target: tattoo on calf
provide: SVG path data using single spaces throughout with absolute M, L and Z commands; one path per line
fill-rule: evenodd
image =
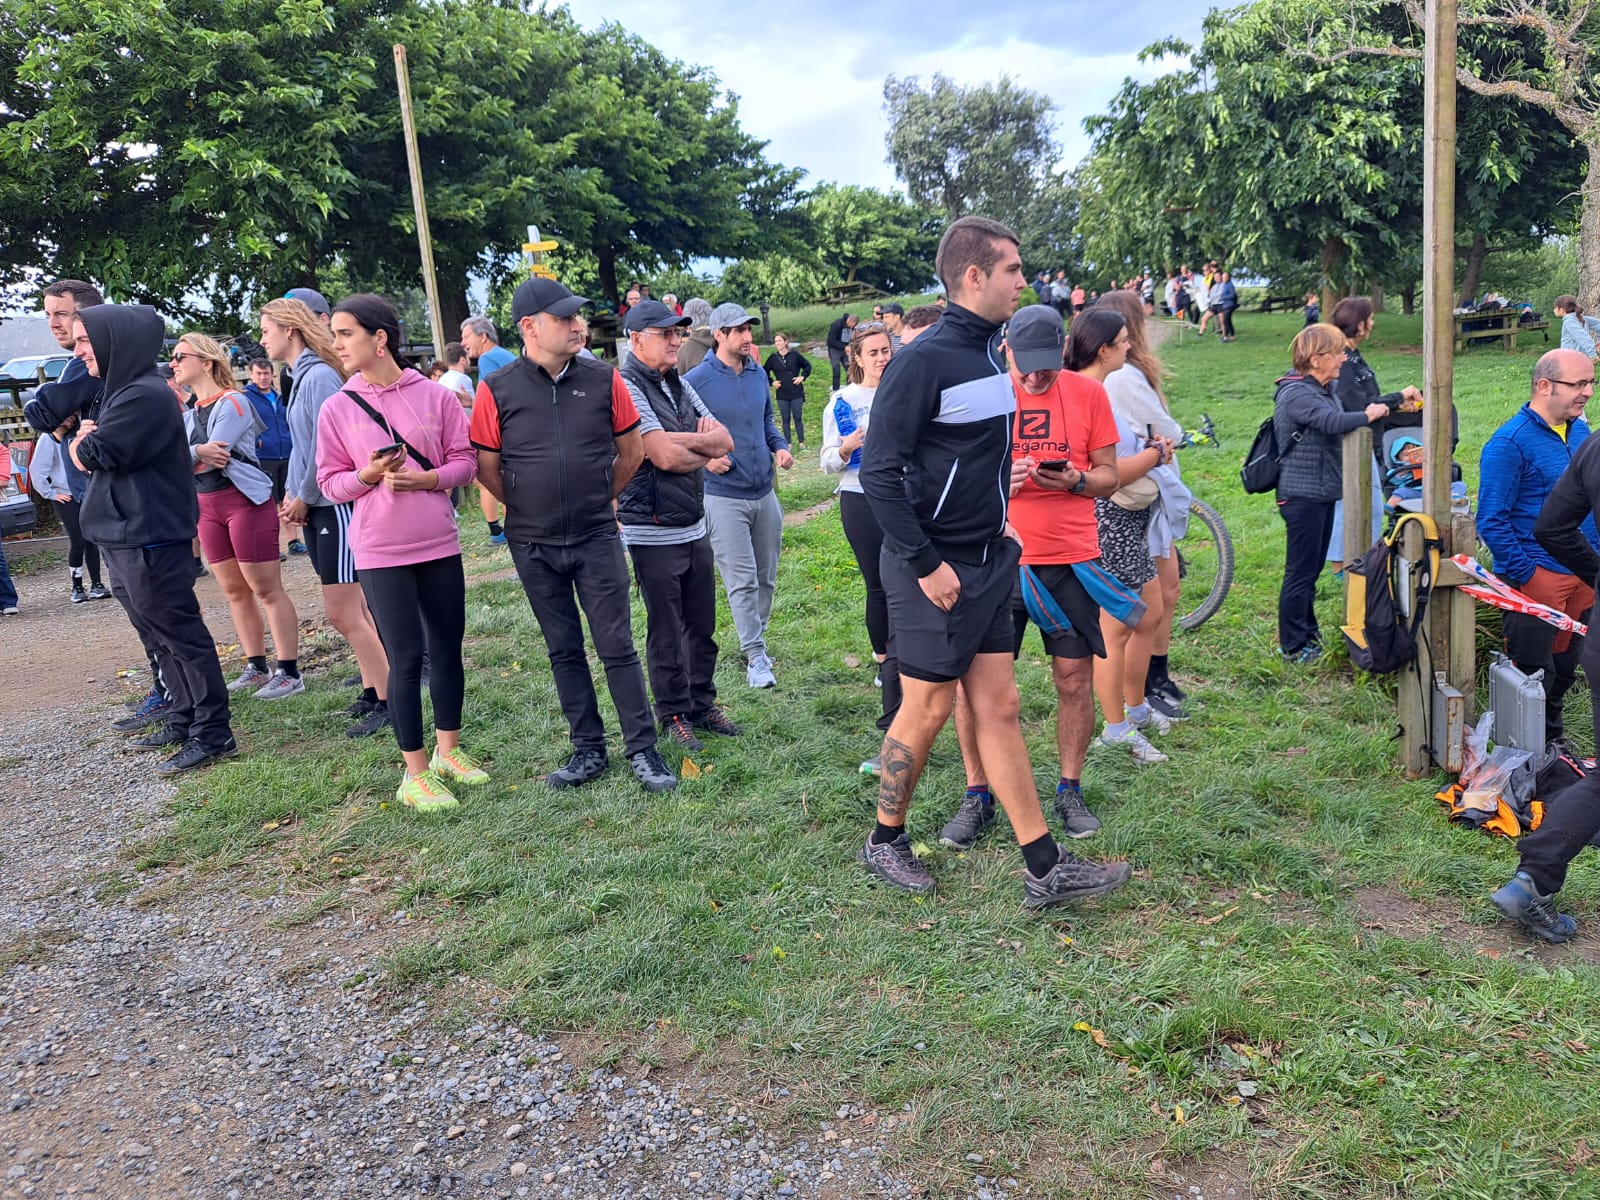
M 912 749 L 891 737 L 886 737 L 881 755 L 879 799 L 879 809 L 884 815 L 904 821 L 916 780 L 915 761 Z

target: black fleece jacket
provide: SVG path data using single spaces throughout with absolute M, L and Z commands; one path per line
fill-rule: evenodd
M 929 575 L 944 561 L 983 562 L 993 541 L 1004 533 L 1008 501 L 1015 396 L 1000 346 L 1001 327 L 952 302 L 941 322 L 891 358 L 873 401 L 871 431 L 864 444 L 860 483 L 885 534 L 884 547 L 910 564 L 920 578 Z
M 155 369 L 165 325 L 154 309 L 143 305 L 103 305 L 82 310 L 78 316 L 88 334 L 105 391 L 96 428 L 79 442 L 76 449 L 90 476 L 80 516 L 85 539 L 104 548 L 143 548 L 189 542 L 196 534 L 198 509 L 194 477 L 182 415 L 171 390 Z
M 1546 499 L 1533 528 L 1534 537 L 1550 555 L 1580 579 L 1594 584 L 1600 576 L 1600 559 L 1581 527 L 1592 515 L 1600 524 L 1600 436 L 1590 435 L 1582 444 Z

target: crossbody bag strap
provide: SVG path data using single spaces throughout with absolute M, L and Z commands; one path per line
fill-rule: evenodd
M 343 393 L 354 401 L 373 421 L 379 425 L 390 439 L 398 443 L 426 470 L 436 470 L 435 464 L 393 430 L 383 415 L 370 404 L 366 399 L 349 389 L 342 389 Z

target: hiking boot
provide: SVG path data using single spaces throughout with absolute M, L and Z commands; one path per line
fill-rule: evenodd
M 703 745 L 696 736 L 690 723 L 683 715 L 672 715 L 661 721 L 661 728 L 668 741 L 684 750 L 697 752 L 703 750 Z
M 436 813 L 459 808 L 459 801 L 436 772 L 430 769 L 413 776 L 404 777 L 396 793 L 396 801 L 421 813 Z
M 586 749 L 576 749 L 563 767 L 548 774 L 545 780 L 549 786 L 559 789 L 579 787 L 603 775 L 608 766 L 608 756 L 604 750 Z
M 770 658 L 764 654 L 759 654 L 754 656 L 749 660 L 747 668 L 747 680 L 750 687 L 756 689 L 775 688 L 776 682 Z
M 1552 904 L 1553 895 L 1539 895 L 1530 875 L 1519 870 L 1508 883 L 1491 895 L 1491 902 L 1505 915 L 1517 923 L 1529 934 L 1551 943 L 1564 943 L 1575 935 L 1577 924 L 1571 916 L 1558 912 Z
M 71 603 L 76 604 L 85 603 L 88 599 L 88 594 L 81 583 L 74 583 L 72 588 L 70 597 Z
M 252 665 L 247 665 L 244 671 L 234 680 L 227 684 L 227 691 L 232 692 L 248 690 L 253 693 L 262 688 L 270 682 L 271 676 L 265 671 Z
M 123 733 L 133 733 L 143 729 L 157 721 L 165 718 L 172 708 L 172 703 L 152 688 L 131 715 L 116 719 L 111 724 L 113 729 Z
M 469 754 L 458 746 L 450 749 L 436 748 L 430 760 L 430 770 L 443 778 L 449 778 L 466 785 L 477 785 L 489 782 L 490 776 Z
M 989 830 L 996 822 L 995 804 L 969 792 L 964 795 L 957 812 L 943 828 L 939 839 L 941 844 L 949 848 L 963 851 L 971 849 L 983 834 Z
M 88 593 L 88 599 L 91 601 L 103 600 L 112 598 L 112 594 L 108 587 L 103 583 L 95 583 L 90 586 Z
M 651 747 L 628 756 L 628 765 L 647 792 L 661 793 L 673 790 L 678 784 L 677 778 L 668 767 L 657 748 Z
M 1132 868 L 1126 861 L 1103 864 L 1080 861 L 1062 846 L 1058 863 L 1042 878 L 1037 878 L 1030 871 L 1024 870 L 1025 908 L 1039 910 L 1059 903 L 1075 901 L 1107 894 L 1118 889 L 1131 878 Z
M 188 739 L 178 753 L 160 763 L 155 769 L 158 776 L 170 776 L 207 767 L 225 758 L 236 756 L 239 752 L 237 744 L 231 736 L 225 746 L 215 749 L 207 749 L 195 738 Z
M 1147 716 L 1141 720 L 1133 720 L 1130 716 L 1128 719 L 1135 729 L 1145 733 L 1152 732 L 1163 735 L 1170 732 L 1174 723 L 1172 719 L 1167 717 L 1152 707 Z
M 1136 729 L 1130 728 L 1126 732 L 1114 735 L 1105 730 L 1097 737 L 1101 745 L 1126 749 L 1136 762 L 1143 764 L 1154 764 L 1168 761 L 1168 757 L 1156 748 Z
M 305 684 L 301 676 L 290 676 L 280 669 L 273 672 L 267 684 L 253 693 L 254 698 L 268 701 L 282 699 L 305 691 Z
M 1154 714 L 1158 714 L 1171 722 L 1184 721 L 1190 719 L 1191 714 L 1179 704 L 1160 692 L 1152 692 L 1146 695 L 1146 702 Z
M 386 704 L 366 702 L 367 706 L 362 717 L 346 728 L 345 737 L 355 739 L 370 737 L 392 727 L 392 720 Z
M 1067 786 L 1059 787 L 1054 803 L 1055 810 L 1062 822 L 1067 837 L 1074 839 L 1088 838 L 1100 830 L 1102 825 L 1099 819 L 1088 809 L 1081 788 Z
M 859 774 L 874 777 L 881 775 L 881 755 L 874 755 L 859 764 Z
M 184 743 L 187 739 L 186 732 L 178 729 L 169 722 L 152 730 L 144 736 L 135 740 L 130 744 L 137 748 L 146 749 L 163 748 Z
M 720 736 L 731 737 L 740 736 L 742 730 L 719 705 L 712 704 L 690 722 L 698 730 Z
M 868 870 L 892 887 L 920 895 L 931 894 L 935 889 L 934 879 L 914 855 L 908 835 L 902 831 L 893 841 L 885 844 L 874 844 L 870 836 L 856 857 Z

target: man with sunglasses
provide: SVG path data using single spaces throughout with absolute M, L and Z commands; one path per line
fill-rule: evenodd
M 1477 517 L 1480 540 L 1493 551 L 1493 572 L 1529 596 L 1585 621 L 1593 602 L 1592 573 L 1576 573 L 1541 544 L 1533 528 L 1542 508 L 1590 433 L 1582 414 L 1594 391 L 1594 364 L 1584 353 L 1555 349 L 1542 356 L 1533 370 L 1531 399 L 1491 436 L 1482 453 Z M 1584 639 L 1555 629 L 1534 617 L 1506 612 L 1502 628 L 1508 656 L 1525 673 L 1544 671 L 1546 741 L 1564 740 L 1564 699 L 1574 682 Z M 1583 520 L 1579 530 L 1591 548 L 1600 548 L 1593 517 Z

